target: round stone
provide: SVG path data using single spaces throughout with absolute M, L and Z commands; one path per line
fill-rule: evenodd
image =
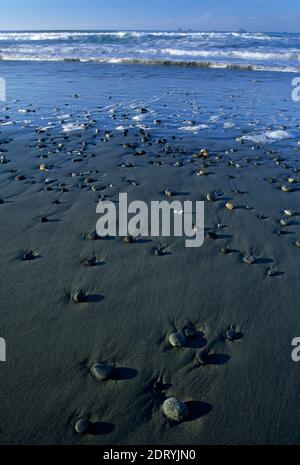
M 110 365 L 103 363 L 95 363 L 91 368 L 91 372 L 94 377 L 99 381 L 104 381 L 110 379 L 112 375 L 113 371 L 113 367 Z
M 228 210 L 233 210 L 235 208 L 233 204 L 229 202 L 227 202 L 225 206 Z
M 243 259 L 243 262 L 250 265 L 255 263 L 256 261 L 255 257 L 251 255 L 247 256 L 246 255 Z
M 173 193 L 171 189 L 166 189 L 164 192 L 165 196 L 170 197 L 174 196 L 173 195 Z
M 76 422 L 75 426 L 75 430 L 78 434 L 83 435 L 83 434 L 87 434 L 90 428 L 91 424 L 91 422 L 87 419 L 80 419 Z
M 172 347 L 176 347 L 180 348 L 184 346 L 186 341 L 186 339 L 183 333 L 179 332 L 174 332 L 176 333 L 172 333 L 169 337 L 169 342 Z
M 238 334 L 235 327 L 232 325 L 227 329 L 225 333 L 226 339 L 227 339 L 232 342 L 239 339 Z
M 82 303 L 86 301 L 86 295 L 84 291 L 80 290 L 79 290 L 75 292 L 72 297 L 73 302 L 78 303 Z
M 123 243 L 127 244 L 131 244 L 135 242 L 134 237 L 130 235 L 126 236 L 123 239 Z
M 201 365 L 205 365 L 209 364 L 209 354 L 206 350 L 202 350 L 197 354 L 196 359 L 197 363 L 199 363 Z
M 166 417 L 171 421 L 176 422 L 181 422 L 187 419 L 188 417 L 188 409 L 184 402 L 181 401 L 176 399 L 177 398 L 172 397 L 164 401 L 163 406 L 163 412 Z
M 208 193 L 206 197 L 208 201 L 211 201 L 212 202 L 217 200 L 217 195 L 213 192 L 209 192 L 211 193 Z

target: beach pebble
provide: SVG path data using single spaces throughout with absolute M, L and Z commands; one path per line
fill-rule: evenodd
M 209 156 L 209 151 L 206 149 L 202 149 L 200 152 L 201 157 L 206 158 L 210 157 Z
M 256 258 L 252 255 L 248 255 L 243 257 L 243 262 L 249 265 L 254 264 L 255 264 L 256 260 Z
M 286 185 L 282 185 L 281 188 L 282 191 L 285 192 L 290 192 L 291 190 L 291 188 L 290 187 Z
M 229 202 L 227 202 L 225 206 L 228 210 L 233 210 L 235 208 L 233 204 Z
M 1 164 L 5 164 L 9 162 L 8 161 L 5 155 L 1 155 L 0 158 L 0 162 Z
M 87 267 L 92 267 L 96 266 L 97 262 L 97 260 L 95 256 L 94 256 L 90 258 L 85 260 L 84 265 Z
M 42 216 L 40 219 L 40 222 L 43 223 L 47 223 L 48 222 L 48 218 L 46 216 Z
M 294 214 L 291 210 L 287 209 L 285 211 L 284 209 L 284 214 L 289 217 L 293 217 L 294 215 Z
M 212 231 L 209 231 L 207 235 L 207 238 L 211 239 L 216 240 L 218 237 L 216 233 Z
M 295 245 L 296 247 L 300 247 L 300 239 L 295 241 Z
M 110 379 L 113 372 L 113 366 L 107 364 L 101 363 L 95 363 L 91 368 L 91 373 L 94 377 L 96 379 L 99 381 L 104 381 Z
M 158 247 L 154 247 L 153 252 L 154 250 L 154 255 L 157 256 L 161 256 L 165 255 L 165 248 L 162 246 L 156 246 Z
M 87 419 L 80 419 L 76 422 L 75 426 L 75 430 L 79 435 L 87 434 L 90 429 L 91 425 L 91 422 Z
M 190 338 L 196 337 L 198 333 L 197 329 L 193 326 L 189 325 L 190 326 L 186 326 L 183 330 L 183 334 L 187 337 L 191 337 Z
M 215 192 L 212 192 L 208 193 L 206 197 L 208 201 L 215 201 L 217 200 L 217 196 Z
M 122 167 L 125 168 L 133 168 L 134 166 L 132 163 L 128 162 L 124 163 L 122 163 Z
M 127 244 L 131 244 L 135 242 L 134 237 L 130 235 L 126 236 L 123 239 L 123 243 Z
M 134 154 L 136 156 L 141 156 L 146 154 L 146 151 L 142 149 L 137 149 Z
M 232 325 L 226 330 L 225 335 L 226 339 L 232 342 L 237 340 L 240 339 L 240 335 L 239 334 L 236 330 L 235 326 L 233 325 Z
M 227 247 L 222 247 L 221 249 L 221 253 L 225 255 L 228 254 L 229 254 L 233 251 L 229 248 Z
M 188 417 L 188 409 L 184 402 L 180 401 L 173 397 L 172 397 L 165 400 L 162 407 L 164 415 L 171 421 L 176 422 L 181 422 L 187 419 Z
M 164 194 L 168 197 L 172 197 L 173 195 L 173 194 L 172 190 L 168 189 L 167 188 L 164 192 Z
M 72 299 L 74 303 L 82 303 L 86 301 L 86 295 L 84 291 L 80 290 L 77 291 L 73 293 Z
M 87 239 L 90 240 L 96 240 L 100 239 L 100 237 L 95 230 L 91 232 L 87 235 Z
M 179 332 L 172 333 L 169 337 L 169 344 L 173 347 L 181 348 L 182 347 L 185 345 L 186 341 L 185 335 L 182 332 L 178 331 Z
M 37 254 L 35 252 L 31 251 L 27 251 L 23 256 L 23 260 L 27 261 L 34 260 L 37 256 Z
M 198 353 L 196 356 L 196 362 L 201 365 L 205 365 L 209 364 L 209 353 L 205 350 L 203 350 L 199 352 Z

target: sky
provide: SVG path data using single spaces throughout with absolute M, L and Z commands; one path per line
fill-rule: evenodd
M 300 0 L 0 0 L 0 30 L 17 29 L 49 29 L 53 30 L 62 29 L 154 29 L 173 30 L 178 28 L 198 30 L 235 30 L 243 28 L 249 31 L 286 32 L 300 32 Z

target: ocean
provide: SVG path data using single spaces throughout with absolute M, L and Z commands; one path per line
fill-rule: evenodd
M 198 66 L 203 67 L 232 68 L 296 72 L 300 71 L 300 34 L 231 32 L 191 32 L 135 31 L 60 31 L 16 32 L 0 32 L 0 56 L 2 60 L 59 61 L 69 60 L 84 61 L 94 61 L 106 63 L 124 63 Z
M 294 143 L 300 138 L 299 127 L 299 103 L 292 101 L 292 80 L 300 69 L 300 34 L 283 34 L 220 32 L 158 32 L 122 31 L 78 32 L 29 31 L 25 32 L 0 32 L 0 76 L 6 80 L 9 115 L 4 103 L 0 116 L 0 126 L 2 130 L 16 130 L 20 127 L 45 127 L 64 132 L 88 130 L 98 124 L 104 130 L 144 129 L 160 137 L 169 137 L 173 135 L 187 139 L 210 138 L 239 138 L 242 142 L 259 143 L 271 143 L 285 140 Z M 140 107 L 146 107 L 147 112 L 141 114 Z

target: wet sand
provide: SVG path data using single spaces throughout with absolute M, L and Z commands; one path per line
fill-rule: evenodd
M 294 245 L 300 237 L 300 214 L 299 153 L 280 143 L 252 147 L 251 141 L 241 145 L 232 138 L 198 140 L 181 137 L 159 145 L 150 133 L 148 143 L 140 140 L 146 135 L 134 129 L 126 136 L 119 132 L 106 139 L 103 131 L 76 131 L 64 135 L 48 131 L 38 134 L 30 128 L 10 129 L 1 135 L 1 147 L 8 162 L 0 165 L 1 195 L 1 243 L 0 292 L 1 306 L 0 334 L 7 342 L 7 362 L 0 369 L 2 400 L 0 418 L 0 443 L 71 444 L 260 444 L 299 443 L 297 408 L 300 374 L 297 364 L 291 361 L 291 339 L 299 334 L 299 248 Z M 120 238 L 88 239 L 97 222 L 96 205 L 100 195 L 117 202 L 119 192 L 127 192 L 129 200 L 162 200 L 165 189 L 171 189 L 178 200 L 205 200 L 205 244 L 199 249 L 187 249 L 182 238 L 144 238 L 127 245 Z M 163 402 L 170 397 L 183 401 L 188 409 L 188 418 L 178 424 L 169 421 L 162 413 Z M 107 380 L 99 381 L 93 374 L 92 366 L 102 362 L 114 367 Z M 182 348 L 171 347 L 168 336 L 178 331 L 186 335 Z M 79 435 L 73 427 L 81 418 L 90 420 L 87 434 Z M 81 288 L 88 298 L 82 303 L 74 303 L 72 296 Z M 133 143 L 146 152 L 137 157 L 134 150 L 122 145 Z M 203 160 L 192 156 L 205 147 L 210 155 Z M 215 191 L 223 194 L 215 201 L 207 201 L 207 194 Z M 156 256 L 152 249 L 158 246 L 165 247 L 166 254 Z M 85 261 L 93 257 L 95 266 L 85 266 Z M 282 192 L 282 185 L 290 185 L 291 192 Z M 290 218 L 283 213 L 287 208 L 295 214 Z M 235 207 L 232 211 L 225 207 L 228 202 Z M 206 175 L 196 176 L 201 168 Z M 40 171 L 41 163 L 49 171 Z M 279 225 L 284 217 L 288 225 Z M 23 260 L 27 252 L 31 260 Z

